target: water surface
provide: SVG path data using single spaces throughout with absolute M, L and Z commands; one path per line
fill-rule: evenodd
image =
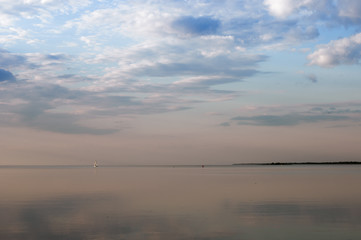
M 220 167 L 120 167 L 113 166 L 94 168 L 86 166 L 44 166 L 40 167 L 22 166 L 2 166 L 0 170 L 0 239 L 246 239 L 254 240 L 263 239 L 275 240 L 284 239 L 361 239 L 361 166 L 276 166 Z

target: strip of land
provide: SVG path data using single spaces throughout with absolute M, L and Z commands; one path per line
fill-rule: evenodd
M 260 165 L 264 166 L 273 165 L 354 165 L 361 164 L 361 162 L 359 161 L 341 161 L 337 162 L 280 162 L 262 163 L 239 163 L 231 164 L 235 166 L 244 165 Z

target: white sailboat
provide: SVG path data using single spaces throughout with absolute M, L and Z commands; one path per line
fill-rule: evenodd
M 97 162 L 95 160 L 93 166 L 94 168 L 98 167 Z

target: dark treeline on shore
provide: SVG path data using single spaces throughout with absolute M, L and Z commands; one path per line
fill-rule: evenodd
M 232 165 L 235 165 L 274 165 L 338 165 L 357 164 L 361 164 L 361 162 L 357 161 L 341 161 L 337 162 L 280 162 L 262 163 L 236 163 Z

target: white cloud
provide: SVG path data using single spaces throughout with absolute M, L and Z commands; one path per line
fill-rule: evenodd
M 271 14 L 278 17 L 285 17 L 291 14 L 293 11 L 295 7 L 292 4 L 292 0 L 265 0 L 265 4 L 268 8 Z
M 361 56 L 361 33 L 356 34 L 350 37 L 332 41 L 327 44 L 318 46 L 318 49 L 314 52 L 308 55 L 309 65 L 317 65 L 323 67 L 333 67 L 337 65 L 344 64 L 356 64 L 360 62 Z
M 67 15 L 75 13 L 80 9 L 90 4 L 90 0 L 66 0 L 62 1 L 52 0 L 0 0 L 0 44 L 6 47 L 13 46 L 19 42 L 27 44 L 35 44 L 41 42 L 37 37 L 44 37 L 44 28 L 51 28 L 53 23 L 54 18 L 60 15 Z
M 5 46 L 9 46 L 13 44 L 17 41 L 20 40 L 26 41 L 27 42 L 36 41 L 36 39 L 30 39 L 28 36 L 28 31 L 18 27 L 17 28 L 13 27 L 7 27 L 1 28 L 1 24 L 0 27 L 0 44 L 2 44 Z
M 168 11 L 161 11 L 160 6 L 156 4 L 147 3 L 140 1 L 133 1 L 131 2 L 121 2 L 116 6 L 111 8 L 97 9 L 93 11 L 84 13 L 79 18 L 70 20 L 65 24 L 66 28 L 75 28 L 82 34 L 89 34 L 96 35 L 104 39 L 105 38 L 122 35 L 133 38 L 140 37 L 144 37 L 148 38 L 157 35 L 162 34 L 169 31 L 170 27 L 168 25 L 172 18 L 172 8 L 168 6 L 164 6 Z
M 342 0 L 338 1 L 330 0 L 264 0 L 264 4 L 268 10 L 269 14 L 277 18 L 282 19 L 290 18 L 298 20 L 315 24 L 325 24 L 329 26 L 336 26 L 345 25 L 347 26 L 356 24 L 357 25 L 361 25 L 361 1 L 357 0 Z
M 283 18 L 287 17 L 300 8 L 304 6 L 306 6 L 313 2 L 311 1 L 313 0 L 265 0 L 264 3 L 268 8 L 269 11 L 271 15 L 281 18 Z
M 65 0 L 61 1 L 55 0 L 0 0 L 0 11 L 8 14 L 9 15 L 20 16 L 26 18 L 30 18 L 49 15 L 49 12 L 69 13 L 78 11 L 81 8 L 87 6 L 92 2 L 89 0 Z

